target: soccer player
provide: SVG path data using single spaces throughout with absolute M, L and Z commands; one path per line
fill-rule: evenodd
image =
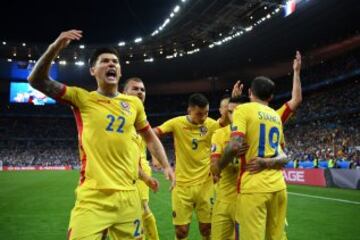
M 232 162 L 223 169 L 220 175 L 216 175 L 219 174 L 213 171 L 218 168 L 217 164 L 223 153 L 224 148 L 230 139 L 231 133 L 231 125 L 228 125 L 215 131 L 212 137 L 211 144 L 211 170 L 213 174 L 213 180 L 217 183 L 216 194 L 216 199 L 212 213 L 211 232 L 211 239 L 215 240 L 219 239 L 228 240 L 233 240 L 235 237 L 235 224 L 236 198 L 237 194 L 236 185 L 237 187 L 236 180 L 238 175 L 240 163 L 239 157 L 235 157 Z M 232 121 L 232 113 L 235 107 L 242 103 L 247 102 L 247 98 L 243 97 L 233 97 L 228 100 L 227 106 L 226 104 L 227 109 L 224 109 L 223 114 L 227 114 L 230 124 Z M 241 154 L 245 154 L 247 149 L 246 145 L 244 145 Z
M 187 239 L 190 224 L 193 210 L 195 210 L 199 224 L 199 229 L 203 239 L 210 239 L 211 219 L 211 198 L 213 195 L 213 185 L 210 173 L 210 155 L 211 137 L 215 130 L 220 127 L 218 122 L 208 117 L 209 107 L 209 103 L 205 96 L 196 92 L 190 96 L 188 102 L 188 115 L 173 118 L 167 121 L 155 129 L 158 135 L 169 133 L 173 133 L 176 159 L 175 177 L 177 182 L 172 192 L 173 225 L 175 225 L 176 239 Z
M 219 187 L 217 190 L 217 199 L 214 206 L 212 220 L 212 233 L 211 235 L 213 239 L 219 239 L 223 235 L 222 239 L 235 239 L 232 233 L 234 228 L 234 216 L 235 218 L 234 207 L 230 205 L 234 203 L 236 198 L 234 194 L 236 189 L 236 185 L 230 184 L 231 179 L 235 179 L 239 175 L 230 170 L 240 167 L 233 164 L 234 160 L 225 168 L 221 174 L 220 183 L 218 183 Z M 293 61 L 293 83 L 291 99 L 280 107 L 277 111 L 284 125 L 295 110 L 296 110 L 301 103 L 302 99 L 302 94 L 300 77 L 301 65 L 301 54 L 297 50 L 295 58 Z M 212 170 L 218 168 L 218 161 L 221 157 L 226 143 L 229 142 L 231 132 L 229 127 L 224 127 L 215 132 L 212 138 Z M 232 112 L 237 105 L 244 102 L 244 100 L 237 98 L 231 98 L 227 108 L 224 108 L 222 112 L 227 112 L 229 120 L 232 122 Z M 219 176 L 214 175 L 214 179 L 218 180 Z M 287 239 L 285 231 L 283 240 Z M 223 196 L 229 196 L 227 197 L 221 197 Z
M 225 148 L 224 152 L 219 164 L 222 170 L 238 154 L 244 141 L 249 144 L 249 149 L 246 154 L 241 160 L 242 165 L 239 178 L 238 187 L 240 193 L 237 200 L 236 219 L 240 226 L 240 239 L 252 239 L 257 240 L 270 239 L 278 240 L 284 238 L 284 230 L 287 202 L 286 186 L 281 169 L 286 162 L 286 158 L 276 156 L 283 156 L 281 145 L 284 141 L 281 118 L 277 112 L 268 106 L 269 101 L 272 99 L 275 85 L 271 80 L 265 77 L 257 77 L 252 82 L 250 90 L 249 88 L 250 103 L 243 104 L 235 109 L 233 120 L 233 130 L 231 139 L 229 143 Z
M 149 206 L 149 188 L 143 181 L 138 181 L 137 184 L 139 191 L 142 203 L 143 215 L 142 217 L 143 221 L 144 234 L 146 239 L 151 240 L 159 240 L 157 225 L 156 227 L 156 220 Z M 136 96 L 144 103 L 146 95 L 146 90 L 143 82 L 140 78 L 134 77 L 126 80 L 124 87 L 124 94 Z M 142 169 L 146 175 L 151 176 L 151 168 L 147 159 L 147 151 L 145 143 L 140 136 L 139 140 L 139 144 L 141 153 L 140 164 Z M 163 163 L 163 167 L 167 168 L 167 162 Z
M 83 32 L 79 30 L 69 30 L 61 33 L 41 57 L 36 64 L 28 79 L 31 85 L 48 96 L 68 103 L 72 106 L 77 124 L 81 165 L 79 185 L 76 190 L 76 202 L 71 214 L 68 235 L 68 239 L 102 239 L 108 232 L 111 239 L 142 239 L 141 227 L 141 204 L 136 186 L 138 175 L 139 148 L 134 139 L 138 133 L 143 137 L 150 152 L 163 162 L 168 161 L 164 149 L 148 123 L 142 102 L 137 97 L 124 95 L 118 92 L 118 85 L 121 74 L 121 69 L 118 55 L 116 50 L 112 48 L 97 49 L 90 59 L 90 73 L 97 81 L 97 90 L 90 92 L 81 88 L 67 86 L 50 78 L 49 71 L 52 62 L 60 52 L 74 40 L 80 40 Z M 171 168 L 166 168 L 164 173 L 171 179 Z

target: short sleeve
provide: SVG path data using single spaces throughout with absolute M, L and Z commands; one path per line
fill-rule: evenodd
M 165 122 L 161 125 L 157 127 L 159 130 L 161 134 L 163 134 L 170 133 L 174 131 L 175 121 L 176 123 L 176 118 L 172 118 L 174 119 L 171 119 Z
M 246 110 L 246 106 L 240 105 L 235 110 L 233 114 L 232 135 L 231 133 L 232 138 L 234 136 L 244 136 L 246 135 L 247 125 Z
M 63 88 L 64 88 L 61 94 L 57 99 L 62 102 L 67 103 L 76 107 L 80 108 L 83 104 L 84 103 L 86 98 L 89 93 L 89 92 L 81 88 L 77 87 L 72 87 L 64 85 L 63 84 Z

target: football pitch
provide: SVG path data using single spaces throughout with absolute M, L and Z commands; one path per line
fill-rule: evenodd
M 74 190 L 77 184 L 79 175 L 77 171 L 31 171 L 27 172 L 0 172 L 0 240 L 31 240 L 38 239 L 55 240 L 66 239 L 67 227 L 70 211 L 74 203 Z M 329 188 L 322 188 L 292 185 L 288 187 L 289 194 L 288 217 L 289 225 L 287 229 L 288 239 L 293 240 L 351 240 L 360 239 L 360 191 Z M 174 240 L 174 233 L 171 221 L 171 207 L 170 194 L 168 190 L 168 184 L 160 173 L 154 173 L 155 177 L 159 178 L 161 190 L 157 193 L 150 196 L 150 206 L 156 217 L 161 240 Z M 191 227 L 189 240 L 201 240 L 198 232 L 197 224 L 193 223 Z

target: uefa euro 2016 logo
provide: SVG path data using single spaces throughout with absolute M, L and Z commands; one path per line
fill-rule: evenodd
M 205 136 L 207 134 L 208 130 L 205 126 L 201 126 L 199 130 L 200 130 L 200 136 Z

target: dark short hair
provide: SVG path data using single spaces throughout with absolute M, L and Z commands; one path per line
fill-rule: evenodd
M 193 107 L 197 106 L 201 108 L 203 108 L 209 105 L 209 101 L 208 100 L 203 94 L 199 93 L 195 93 L 191 95 L 190 96 L 188 100 L 188 106 Z
M 118 51 L 115 48 L 111 47 L 101 47 L 103 48 L 99 48 L 95 49 L 91 56 L 89 60 L 89 63 L 90 67 L 93 67 L 95 64 L 98 58 L 101 54 L 108 53 L 116 55 L 119 60 L 120 60 Z
M 127 85 L 130 81 L 140 82 L 143 82 L 141 78 L 137 77 L 131 77 L 129 78 L 125 81 L 123 85 L 124 87 L 125 89 Z
M 241 95 L 241 96 L 232 97 L 229 99 L 229 103 L 231 103 L 240 104 L 249 102 L 249 98 L 245 96 Z
M 252 81 L 251 88 L 252 93 L 258 98 L 263 101 L 265 101 L 269 99 L 273 94 L 275 89 L 275 83 L 269 78 L 262 76 L 258 76 L 260 77 L 257 77 Z

